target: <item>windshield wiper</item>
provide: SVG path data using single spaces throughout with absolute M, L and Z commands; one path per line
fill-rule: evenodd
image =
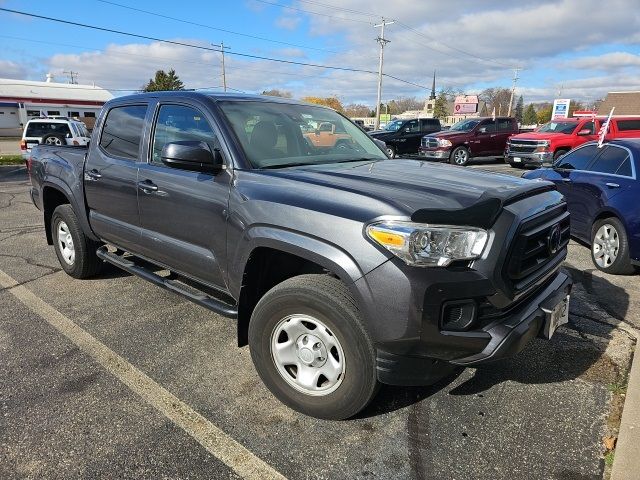
M 306 166 L 315 165 L 312 163 L 304 162 L 300 162 L 298 163 L 292 163 L 276 164 L 264 166 L 260 167 L 260 169 L 274 169 L 292 167 L 302 166 Z

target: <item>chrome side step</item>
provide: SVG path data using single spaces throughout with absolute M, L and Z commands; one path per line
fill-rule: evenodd
M 218 314 L 231 318 L 237 318 L 238 312 L 237 307 L 229 304 L 213 297 L 202 291 L 171 278 L 166 278 L 159 275 L 136 262 L 136 257 L 124 257 L 115 253 L 109 252 L 105 245 L 97 249 L 96 253 L 99 258 L 119 268 L 144 279 L 158 286 L 184 297 L 193 302 Z

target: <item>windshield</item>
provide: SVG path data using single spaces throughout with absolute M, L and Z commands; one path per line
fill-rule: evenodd
M 394 120 L 386 125 L 384 129 L 384 130 L 389 131 L 395 132 L 395 131 L 399 130 L 404 121 L 400 120 Z
M 386 156 L 368 135 L 350 121 L 333 110 L 305 105 L 274 103 L 259 101 L 221 101 L 219 105 L 239 140 L 246 156 L 254 168 L 276 168 L 303 165 L 311 165 L 352 161 L 387 160 Z
M 577 126 L 577 122 L 563 122 L 553 121 L 545 124 L 538 128 L 537 132 L 563 133 L 561 134 L 572 134 Z
M 451 131 L 467 131 L 471 130 L 477 125 L 480 123 L 480 120 L 470 119 L 468 120 L 464 120 L 457 123 L 450 128 Z

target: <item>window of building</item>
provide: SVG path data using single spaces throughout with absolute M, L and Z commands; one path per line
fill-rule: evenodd
M 36 117 L 40 116 L 40 111 L 36 110 L 27 110 L 26 112 L 27 116 L 32 117 Z
M 60 111 L 47 111 L 47 115 L 52 116 L 60 116 Z
M 103 129 L 99 145 L 108 154 L 117 157 L 134 160 L 138 158 L 140 144 L 144 127 L 144 119 L 146 115 L 147 105 L 129 105 L 127 106 L 117 107 L 113 108 L 108 112 Z
M 76 117 L 76 118 L 80 116 L 79 111 L 68 111 L 68 117 Z
M 83 115 L 84 117 L 89 118 L 95 118 L 95 112 L 84 112 Z

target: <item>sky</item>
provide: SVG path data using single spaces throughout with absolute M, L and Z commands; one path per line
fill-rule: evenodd
M 384 77 L 382 102 L 403 96 L 427 98 L 435 69 L 437 89 L 452 88 L 471 95 L 489 87 L 511 87 L 515 68 L 520 68 L 516 91 L 528 103 L 568 97 L 589 104 L 605 96 L 608 91 L 640 90 L 640 10 L 637 0 L 538 0 L 534 2 L 507 0 L 364 0 L 224 0 L 168 2 L 157 0 L 67 0 L 63 2 L 0 0 L 0 7 L 201 47 L 196 48 L 85 28 L 0 11 L 0 78 L 43 80 L 51 72 L 57 82 L 68 82 L 64 70 L 78 72 L 78 83 L 99 85 L 119 96 L 140 89 L 158 69 L 175 69 L 187 88 L 220 90 L 222 85 L 221 55 L 212 44 L 229 46 L 225 59 L 228 88 L 255 94 L 272 88 L 290 91 L 295 96 L 336 96 L 344 103 L 375 104 L 376 96 L 380 28 L 374 27 L 384 18 L 395 23 L 386 26 L 384 73 L 393 77 Z M 333 70 L 241 56 L 248 55 L 364 71 Z

